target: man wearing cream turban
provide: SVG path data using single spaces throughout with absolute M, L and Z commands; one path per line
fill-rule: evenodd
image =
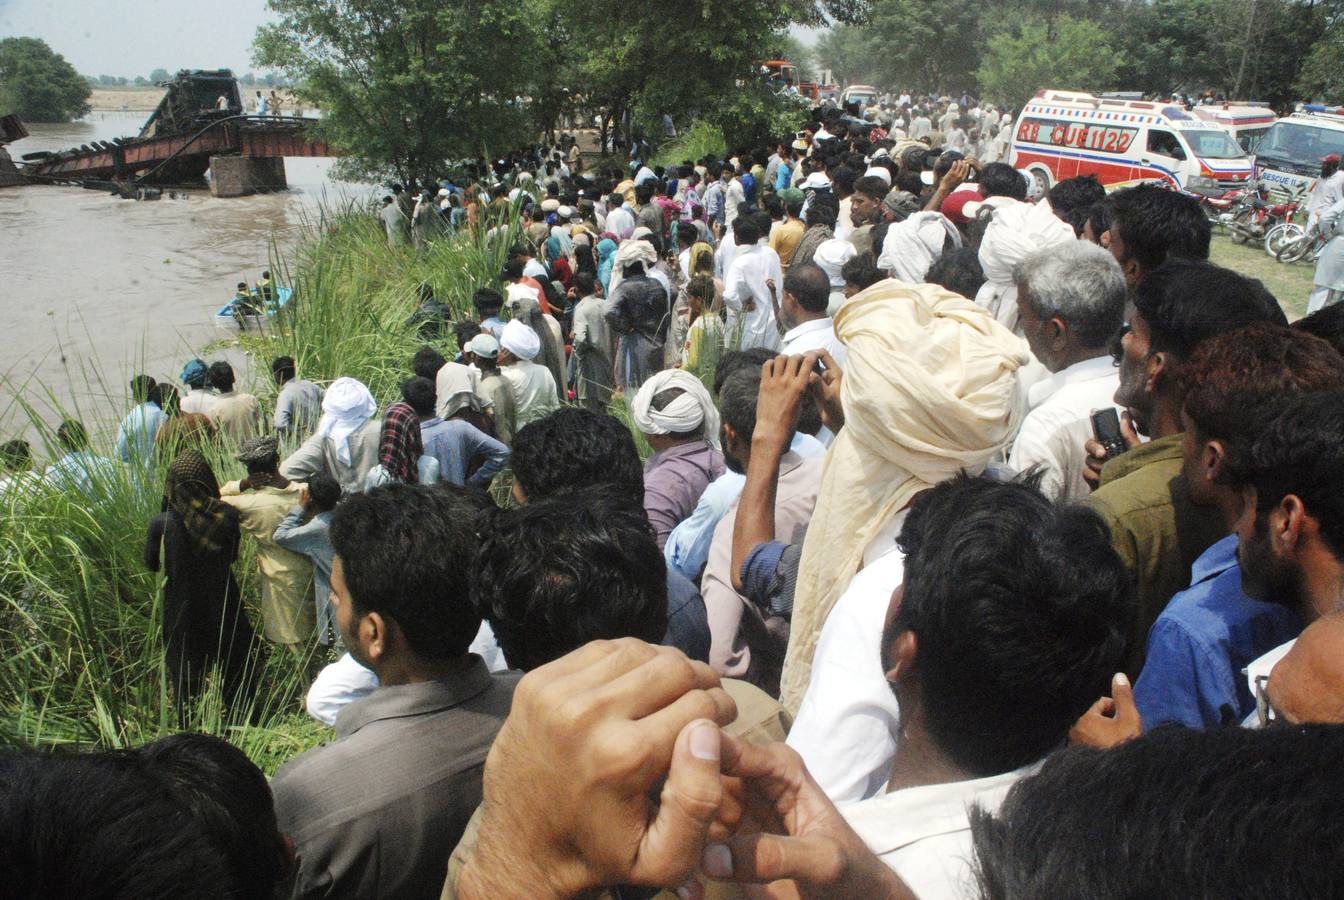
M 498 359 L 501 374 L 508 383 L 514 397 L 516 428 L 520 429 L 529 422 L 536 420 L 559 408 L 559 403 L 556 383 L 549 369 L 532 362 L 542 351 L 541 339 L 533 328 L 518 319 L 511 319 L 503 328 Z
M 699 378 L 683 370 L 671 369 L 657 373 L 642 385 L 631 403 L 631 417 L 655 453 L 646 462 L 644 474 L 644 506 L 660 548 L 664 547 L 671 531 L 692 512 L 708 484 L 724 473 L 725 465 L 719 446 L 719 413 Z
M 808 529 L 799 570 L 790 638 L 782 682 L 782 702 L 799 714 L 788 742 L 802 753 L 809 769 L 836 802 L 860 799 L 889 776 L 896 710 L 880 661 L 880 641 L 889 600 L 902 578 L 902 556 L 893 541 L 916 494 L 965 470 L 976 474 L 1013 438 L 1022 417 L 1017 371 L 1028 359 L 1026 345 L 975 304 L 933 284 L 911 285 L 886 279 L 849 299 L 835 319 L 836 332 L 850 352 L 840 385 L 845 421 L 826 458 L 817 504 Z

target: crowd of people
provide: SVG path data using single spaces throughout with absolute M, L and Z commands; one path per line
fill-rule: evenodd
M 584 177 L 561 151 L 502 160 L 489 177 L 433 205 L 509 248 L 497 283 L 475 285 L 474 316 L 457 322 L 427 284 L 406 327 L 424 338 L 396 398 L 377 398 L 352 376 L 318 387 L 277 358 L 273 418 L 222 363 L 188 362 L 185 394 L 141 376 L 117 444 L 127 466 L 167 468 L 164 510 L 149 526 L 146 563 L 165 572 L 165 635 L 174 691 L 190 695 L 216 669 L 227 699 L 250 689 L 246 664 L 261 639 L 290 653 L 330 640 L 343 655 L 315 678 L 306 705 L 335 738 L 287 762 L 268 784 L 226 743 L 188 736 L 116 753 L 0 758 L 9 877 L 21 896 L 438 897 L 718 896 L 1037 897 L 1332 896 L 1341 849 L 1334 753 L 1344 747 L 1344 307 L 1332 304 L 1293 325 L 1262 283 L 1209 262 L 1210 223 L 1191 197 L 1149 185 L 1106 193 L 1093 178 L 1066 179 L 1047 192 L 1011 166 L 863 126 L 833 110 L 775 145 L 659 170 L 638 161 L 624 180 Z M 100 469 L 77 422 L 61 426 L 69 453 L 45 475 L 93 498 Z M 257 637 L 231 571 L 241 540 L 255 541 L 262 589 Z M 247 475 L 220 485 L 201 443 L 227 446 Z M 512 481 L 506 504 L 482 489 L 503 473 Z

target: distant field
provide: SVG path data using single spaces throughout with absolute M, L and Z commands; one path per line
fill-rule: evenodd
M 91 110 L 97 112 L 125 111 L 142 112 L 151 112 L 156 109 L 164 94 L 164 89 L 156 86 L 119 86 L 115 88 L 93 88 L 89 101 Z M 287 115 L 293 108 L 293 100 L 287 92 L 279 91 Z M 255 96 L 256 87 L 250 88 L 239 86 L 245 98 Z M 264 93 L 269 93 L 269 89 L 261 88 Z
M 1236 245 L 1224 234 L 1216 230 L 1211 248 L 1211 261 L 1262 281 L 1266 287 L 1279 301 L 1291 321 L 1304 316 L 1308 296 L 1312 290 L 1314 263 L 1309 260 L 1289 265 L 1277 262 L 1264 252 L 1262 241 Z

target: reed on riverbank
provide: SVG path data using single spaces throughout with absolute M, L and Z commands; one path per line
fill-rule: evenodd
M 317 650 L 302 658 L 276 651 L 256 655 L 257 690 L 246 705 L 226 707 L 214 682 L 195 702 L 184 705 L 168 687 L 161 624 L 161 576 L 145 569 L 143 555 L 147 522 L 161 509 L 164 459 L 142 473 L 118 463 L 99 481 L 94 497 L 44 488 L 0 492 L 0 720 L 0 742 L 45 747 L 113 748 L 137 745 L 183 729 L 223 736 L 241 748 L 269 774 L 287 759 L 331 737 L 331 730 L 309 719 L 303 709 L 303 693 L 329 652 Z M 293 299 L 262 334 L 246 333 L 239 340 L 265 374 L 273 356 L 292 355 L 302 376 L 324 384 L 344 375 L 366 382 L 382 408 L 397 399 L 413 353 L 424 343 L 411 322 L 421 283 L 429 283 L 455 319 L 475 318 L 470 297 L 479 286 L 496 286 L 509 247 L 521 238 L 516 224 L 488 239 L 483 232 L 446 235 L 418 254 L 410 247 L 389 247 L 374 211 L 353 204 L 315 216 L 295 251 L 270 254 L 275 281 L 294 288 Z M 258 586 L 252 541 L 244 539 L 242 556 L 234 566 L 248 611 L 260 631 Z M 26 404 L 21 411 L 53 459 L 60 457 L 51 417 Z M 221 483 L 244 473 L 231 454 L 217 448 L 208 454 Z M 94 431 L 94 452 L 112 460 L 111 433 Z M 449 326 L 434 343 L 448 359 L 458 351 Z M 630 425 L 626 400 L 615 398 L 611 412 Z M 706 366 L 696 374 L 710 382 L 716 354 L 705 354 Z M 89 385 L 89 396 L 118 396 L 105 385 Z M 507 502 L 507 477 L 497 480 L 497 500 Z M 649 452 L 642 435 L 631 425 L 643 456 Z M 270 384 L 256 383 L 251 388 L 265 398 Z

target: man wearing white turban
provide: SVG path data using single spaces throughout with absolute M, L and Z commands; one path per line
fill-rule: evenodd
M 799 713 L 789 739 L 828 794 L 839 801 L 856 800 L 880 790 L 890 771 L 898 713 L 880 661 L 880 642 L 890 597 L 903 578 L 903 556 L 893 542 L 916 495 L 964 470 L 976 474 L 1013 439 L 1023 415 L 1017 372 L 1028 359 L 1025 344 L 971 302 L 935 285 L 907 285 L 888 279 L 849 299 L 835 320 L 837 335 L 848 347 L 849 359 L 838 388 L 845 421 L 827 455 L 818 499 L 803 548 L 782 686 L 782 703 Z
M 846 299 L 843 290 L 845 282 L 841 271 L 845 263 L 860 253 L 849 240 L 833 238 L 820 243 L 811 261 L 824 271 L 830 281 L 830 291 L 826 314 L 833 319 Z
M 899 281 L 914 284 L 923 283 L 931 266 L 939 259 L 950 242 L 951 249 L 959 249 L 963 243 L 960 232 L 944 215 L 936 211 L 926 211 L 913 214 L 903 221 L 889 225 L 877 263 L 877 268 Z
M 660 548 L 664 547 L 671 531 L 692 512 L 708 484 L 724 473 L 725 465 L 719 446 L 719 413 L 699 378 L 683 370 L 672 369 L 659 372 L 642 385 L 631 403 L 631 417 L 654 451 L 644 466 L 644 506 Z
M 533 328 L 518 319 L 511 319 L 503 329 L 498 357 L 498 365 L 512 392 L 515 403 L 515 421 L 517 430 L 559 408 L 559 403 L 556 382 L 549 369 L 533 362 L 542 350 L 541 339 Z
M 1021 336 L 1021 330 L 1018 324 L 1017 288 L 1013 278 L 1013 267 L 1035 251 L 1077 240 L 1073 228 L 1056 217 L 1048 202 L 1033 204 L 1014 202 L 997 208 L 983 238 L 979 252 L 979 258 L 987 281 L 975 298 L 975 302 L 989 311 L 997 321 Z
M 361 493 L 367 472 L 379 463 L 381 420 L 376 416 L 377 404 L 367 387 L 356 379 L 342 376 L 327 388 L 321 405 L 322 411 L 315 433 L 285 460 L 280 468 L 281 475 L 292 481 L 307 482 L 316 474 L 324 473 L 335 479 L 347 493 Z

